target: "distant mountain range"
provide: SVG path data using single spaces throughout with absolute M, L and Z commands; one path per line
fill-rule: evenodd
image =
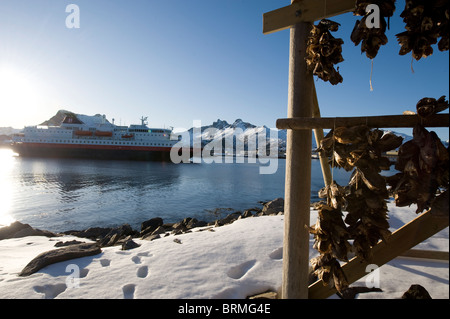
M 201 140 L 202 146 L 204 146 L 215 141 L 221 141 L 223 151 L 227 153 L 231 153 L 240 145 L 244 151 L 259 149 L 259 142 L 265 140 L 266 145 L 265 148 L 269 150 L 272 142 L 272 147 L 276 146 L 280 152 L 285 152 L 286 146 L 286 131 L 268 128 L 267 126 L 257 126 L 239 119 L 238 119 L 230 125 L 227 121 L 218 119 L 218 120 L 209 125 L 198 128 L 192 128 L 188 130 L 191 145 L 193 145 L 194 139 Z M 229 148 L 232 144 L 232 149 Z
M 189 134 L 191 144 L 195 137 L 198 141 L 201 137 L 202 147 L 214 141 L 222 141 L 222 144 L 224 152 L 231 152 L 231 149 L 226 149 L 232 143 L 234 150 L 239 142 L 243 144 L 245 149 L 255 149 L 254 146 L 258 147 L 258 137 L 264 136 L 266 140 L 266 149 L 269 149 L 271 143 L 277 146 L 280 152 L 285 152 L 286 146 L 286 138 L 287 134 L 285 130 L 279 130 L 265 126 L 257 126 L 245 121 L 238 119 L 231 124 L 224 120 L 219 119 L 210 125 L 203 126 L 200 128 L 192 128 L 187 131 Z M 110 123 L 104 115 L 97 114 L 92 116 L 78 114 L 65 110 L 59 110 L 54 116 L 38 125 L 47 126 L 59 126 L 62 122 L 67 113 L 76 114 L 78 118 L 86 124 L 104 122 Z M 12 128 L 0 128 L 0 135 L 11 135 L 20 131 Z M 403 137 L 406 142 L 413 138 L 409 135 L 393 132 L 396 134 Z M 313 133 L 312 144 L 313 150 L 317 147 Z M 448 147 L 448 142 L 443 142 L 446 147 Z

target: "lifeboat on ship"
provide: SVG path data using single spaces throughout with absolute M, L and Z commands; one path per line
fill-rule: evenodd
M 92 136 L 93 134 L 93 132 L 89 131 L 84 131 L 78 130 L 80 131 L 75 131 L 75 135 L 80 136 Z
M 127 135 L 122 135 L 122 138 L 129 139 L 129 138 L 133 138 L 134 136 L 134 134 L 125 134 Z
M 101 137 L 112 137 L 113 133 L 109 131 L 96 131 L 95 134 L 96 136 Z

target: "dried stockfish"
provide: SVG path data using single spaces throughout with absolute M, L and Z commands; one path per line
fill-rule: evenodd
M 328 81 L 333 85 L 343 82 L 343 78 L 334 67 L 334 65 L 344 61 L 342 54 L 342 50 L 343 40 L 334 38 L 331 33 L 337 31 L 340 25 L 337 23 L 323 18 L 318 24 L 314 26 L 308 39 L 306 55 L 307 68 L 324 81 Z

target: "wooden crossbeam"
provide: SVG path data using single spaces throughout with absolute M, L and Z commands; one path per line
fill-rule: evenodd
M 342 267 L 343 270 L 350 284 L 367 275 L 366 268 L 369 264 L 374 264 L 380 267 L 400 255 L 432 236 L 443 230 L 449 226 L 448 207 L 448 203 L 446 207 L 446 212 L 440 211 L 434 208 L 427 212 L 422 214 L 418 217 L 393 233 L 386 242 L 381 241 L 376 246 L 372 248 L 373 258 L 370 262 L 364 261 L 359 257 L 355 257 Z M 309 286 L 309 299 L 325 299 L 336 293 L 335 287 L 324 286 L 322 281 L 318 281 Z
M 263 14 L 263 33 L 267 34 L 287 29 L 301 22 L 312 22 L 326 18 L 332 17 L 344 13 L 353 11 L 355 7 L 355 0 L 301 0 L 288 6 Z
M 278 129 L 298 130 L 323 129 L 332 129 L 336 127 L 348 127 L 360 125 L 366 125 L 373 128 L 404 128 L 413 127 L 418 124 L 421 124 L 426 127 L 449 127 L 449 114 L 437 114 L 424 119 L 423 119 L 416 115 L 403 115 L 381 116 L 357 117 L 318 118 L 298 118 L 278 119 L 276 125 Z

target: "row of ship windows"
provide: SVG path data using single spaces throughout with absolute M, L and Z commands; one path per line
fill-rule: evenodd
M 55 140 L 50 142 L 55 143 L 61 143 L 78 144 L 82 144 L 111 145 L 126 145 L 131 146 L 129 145 L 149 146 L 171 146 L 170 144 L 152 143 L 148 143 L 128 142 L 117 142 L 97 141 L 76 141 L 78 142 L 67 140 Z M 46 142 L 42 140 L 29 139 L 26 139 L 25 142 Z
M 72 130 L 68 131 L 50 131 L 38 130 L 34 129 L 36 130 L 29 130 L 26 132 L 37 133 L 56 134 L 66 133 L 66 134 L 70 135 L 72 134 Z M 148 133 L 142 134 L 133 134 L 136 136 L 153 136 L 151 137 L 160 136 L 165 136 L 165 133 L 164 135 L 162 131 L 161 134 L 151 134 L 149 135 Z M 120 131 L 122 135 L 128 133 L 125 131 Z

